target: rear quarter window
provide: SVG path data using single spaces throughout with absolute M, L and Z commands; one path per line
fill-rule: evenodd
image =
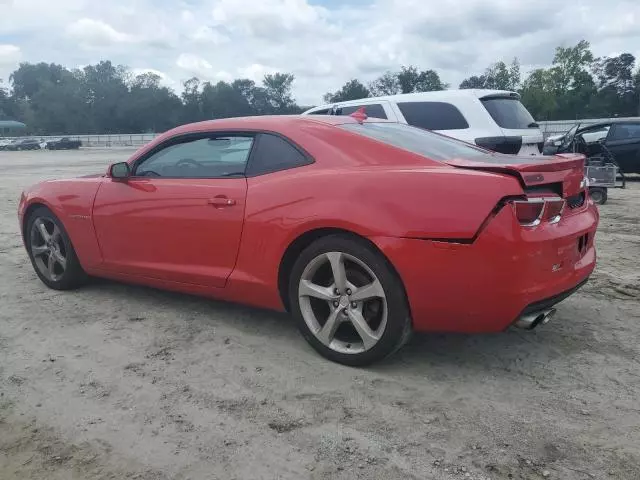
M 485 108 L 499 127 L 506 129 L 519 129 L 538 128 L 538 126 L 529 112 L 517 98 L 507 97 L 496 97 L 492 98 L 483 98 L 481 101 Z
M 247 170 L 247 176 L 255 176 L 298 167 L 313 163 L 313 160 L 291 143 L 278 135 L 263 133 L 258 136 L 251 156 Z
M 400 110 L 409 125 L 431 130 L 459 130 L 469 128 L 469 124 L 459 109 L 450 103 L 442 102 L 403 102 L 397 104 Z

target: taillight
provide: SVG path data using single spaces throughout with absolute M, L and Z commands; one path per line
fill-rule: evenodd
M 516 216 L 521 225 L 526 226 L 535 226 L 540 224 L 544 207 L 544 202 L 523 200 L 513 201 L 513 205 Z
M 551 223 L 555 223 L 559 222 L 565 205 L 565 199 L 550 199 L 545 201 L 545 209 L 543 217 Z
M 565 205 L 565 200 L 558 197 L 536 197 L 525 200 L 516 200 L 511 202 L 516 216 L 520 224 L 527 227 L 534 227 L 538 225 L 543 221 L 547 221 L 550 223 L 555 223 L 559 222 Z

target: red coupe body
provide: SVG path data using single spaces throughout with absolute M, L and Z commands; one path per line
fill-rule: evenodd
M 259 154 L 277 166 L 279 154 L 264 147 L 261 135 L 276 137 L 292 145 L 307 161 L 289 168 L 273 168 L 262 173 L 237 175 L 230 171 L 212 178 L 183 176 L 132 176 L 124 180 L 107 175 L 43 182 L 24 192 L 18 210 L 22 229 L 31 209 L 44 204 L 60 219 L 73 244 L 82 268 L 87 274 L 281 310 L 288 308 L 288 271 L 302 249 L 320 236 L 343 231 L 369 240 L 383 254 L 403 281 L 415 331 L 494 332 L 504 330 L 526 311 L 553 304 L 585 281 L 595 267 L 594 237 L 599 215 L 584 186 L 582 156 L 522 159 L 482 152 L 489 160 L 462 158 L 435 159 L 409 148 L 402 148 L 382 138 L 359 132 L 358 128 L 386 128 L 387 123 L 336 116 L 283 116 L 217 120 L 188 125 L 167 132 L 136 152 L 128 161 L 132 169 L 144 159 L 174 145 L 176 140 L 201 135 L 241 135 L 254 140 L 249 163 Z M 519 214 L 517 204 L 551 195 L 563 203 L 552 219 L 537 211 L 529 224 Z

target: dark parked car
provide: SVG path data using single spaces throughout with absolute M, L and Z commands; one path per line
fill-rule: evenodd
M 60 150 L 77 149 L 82 145 L 81 141 L 77 140 L 72 140 L 67 137 L 63 137 L 63 138 L 46 142 L 46 148 L 50 150 Z
M 10 144 L 5 147 L 5 150 L 13 151 L 24 150 L 37 150 L 41 148 L 39 140 L 33 139 L 24 139 L 22 140 L 17 140 Z
M 587 145 L 587 156 L 599 155 L 602 151 L 601 142 L 609 150 L 624 173 L 640 173 L 640 120 L 632 120 L 620 119 L 583 126 L 578 128 L 576 135 L 581 135 Z M 556 153 L 563 140 L 564 136 L 548 138 L 543 150 L 546 155 L 552 155 Z

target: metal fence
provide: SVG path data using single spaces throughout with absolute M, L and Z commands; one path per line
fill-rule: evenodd
M 543 133 L 545 139 L 553 135 L 563 134 L 569 130 L 578 122 L 581 126 L 585 126 L 601 122 L 605 122 L 613 120 L 622 120 L 622 118 L 601 118 L 597 119 L 584 119 L 572 120 L 550 121 L 537 121 Z M 625 119 L 636 121 L 640 121 L 640 117 L 626 117 Z
M 139 147 L 149 142 L 160 134 L 155 133 L 149 133 L 145 134 L 117 134 L 95 135 L 66 135 L 65 137 L 75 140 L 81 140 L 83 147 Z M 606 118 L 598 119 L 563 120 L 559 121 L 538 121 L 545 139 L 553 135 L 563 134 L 578 122 L 582 125 L 586 125 L 613 120 Z M 28 138 L 36 138 L 45 141 L 61 138 L 61 136 L 31 136 Z M 640 121 L 640 117 L 629 117 L 630 120 Z
M 117 134 L 95 135 L 65 135 L 64 137 L 73 140 L 77 140 L 81 141 L 83 147 L 139 147 L 149 142 L 160 134 Z M 63 138 L 62 136 L 30 136 L 26 138 L 34 138 L 45 142 L 51 140 Z

